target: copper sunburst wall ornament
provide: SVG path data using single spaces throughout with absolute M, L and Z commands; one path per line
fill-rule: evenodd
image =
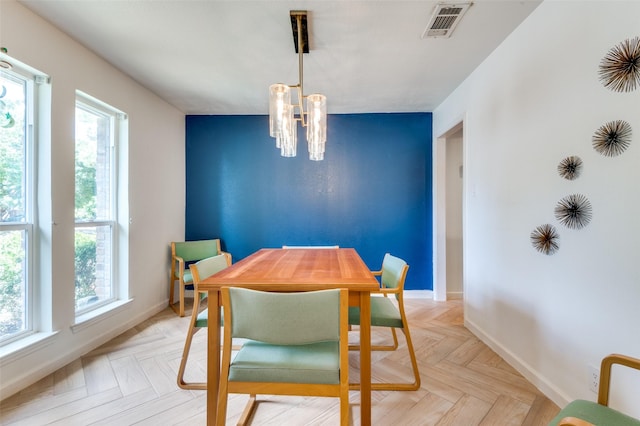
M 595 150 L 601 154 L 610 157 L 619 155 L 629 147 L 631 141 L 632 129 L 628 122 L 621 120 L 617 120 L 606 123 L 596 130 L 592 138 L 592 144 Z
M 573 194 L 561 199 L 558 203 L 554 211 L 556 219 L 563 225 L 571 229 L 581 229 L 589 223 L 592 217 L 592 207 L 590 202 L 587 197 L 581 194 Z
M 564 178 L 568 180 L 574 180 L 578 178 L 581 172 L 583 163 L 580 157 L 576 156 L 570 156 L 563 159 L 559 164 L 557 168 L 559 175 Z
M 599 78 L 605 87 L 617 92 L 629 92 L 634 90 L 640 86 L 640 37 L 636 37 L 631 39 L 627 39 L 611 49 L 602 60 L 599 67 Z
M 549 224 L 543 224 L 545 225 L 538 226 L 530 235 L 531 242 L 534 248 L 543 254 L 550 255 L 555 253 L 559 248 L 558 240 L 560 239 L 555 227 Z

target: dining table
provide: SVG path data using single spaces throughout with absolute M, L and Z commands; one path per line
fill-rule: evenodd
M 216 420 L 220 366 L 220 321 L 220 288 L 225 287 L 240 287 L 263 291 L 280 292 L 295 292 L 342 288 L 349 289 L 349 306 L 358 306 L 360 310 L 360 325 L 359 329 L 360 349 L 360 415 L 361 425 L 371 425 L 371 329 L 370 293 L 379 288 L 378 281 L 354 248 L 263 248 L 219 272 L 199 282 L 199 291 L 208 291 L 208 301 L 207 386 L 207 425 L 215 425 Z M 219 309 L 211 309 L 217 305 Z

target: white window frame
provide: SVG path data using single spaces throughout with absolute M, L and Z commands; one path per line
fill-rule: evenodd
M 23 222 L 0 222 L 0 231 L 25 231 L 25 261 L 23 282 L 25 294 L 24 301 L 24 325 L 22 330 L 9 336 L 0 338 L 0 347 L 4 346 L 25 338 L 35 333 L 37 328 L 37 320 L 40 316 L 36 313 L 37 305 L 34 295 L 36 291 L 34 278 L 37 262 L 35 246 L 39 236 L 37 224 L 36 197 L 37 167 L 35 166 L 36 138 L 35 131 L 37 119 L 38 104 L 37 85 L 48 82 L 48 78 L 40 74 L 36 74 L 25 66 L 22 66 L 15 61 L 11 61 L 13 67 L 9 70 L 2 70 L 14 78 L 23 81 L 25 85 L 25 94 L 24 183 L 24 202 L 25 216 Z
M 110 278 L 110 297 L 80 308 L 75 308 L 76 323 L 87 318 L 87 314 L 104 312 L 103 308 L 107 307 L 120 299 L 119 288 L 117 284 L 119 232 L 118 215 L 118 149 L 122 123 L 126 118 L 125 114 L 93 97 L 80 91 L 76 91 L 76 108 L 82 108 L 90 112 L 110 118 L 110 150 L 109 159 L 110 207 L 109 218 L 105 220 L 83 221 L 76 221 L 74 229 L 93 227 L 109 226 L 111 237 L 111 257 L 109 274 Z M 75 300 L 75 287 L 74 289 L 74 302 Z

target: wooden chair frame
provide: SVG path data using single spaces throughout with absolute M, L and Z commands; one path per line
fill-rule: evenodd
M 409 266 L 405 264 L 401 273 L 397 287 L 394 288 L 384 287 L 382 283 L 380 289 L 376 292 L 371 292 L 372 297 L 388 297 L 391 295 L 395 296 L 402 323 L 402 330 L 405 336 L 406 341 L 411 363 L 414 379 L 413 383 L 371 383 L 372 390 L 409 391 L 414 391 L 420 388 L 421 382 L 417 361 L 409 329 L 407 318 L 405 313 L 403 296 L 404 290 L 404 285 Z M 393 343 L 390 345 L 371 345 L 372 351 L 395 351 L 398 347 L 398 340 L 396 331 L 394 327 L 390 327 Z M 350 389 L 355 390 L 359 389 L 359 383 L 350 383 Z M 374 276 L 382 276 L 383 270 L 372 271 Z M 359 345 L 350 345 L 349 350 L 359 350 Z M 379 293 L 383 296 L 374 296 Z M 376 326 L 372 322 L 372 327 Z
M 216 424 L 221 425 L 226 424 L 227 401 L 229 393 L 241 393 L 249 395 L 249 399 L 237 425 L 245 425 L 252 416 L 257 404 L 256 394 L 276 395 L 336 397 L 340 397 L 340 426 L 349 426 L 349 388 L 348 373 L 349 369 L 348 350 L 348 289 L 340 289 L 340 384 L 313 384 L 270 382 L 238 382 L 228 381 L 231 360 L 232 344 L 231 326 L 233 319 L 233 313 L 230 307 L 229 287 L 221 288 L 222 303 L 224 310 L 224 329 L 222 363 L 218 401 L 217 420 Z
M 591 423 L 575 417 L 564 417 L 558 424 L 558 426 L 596 426 Z
M 184 279 L 184 275 L 186 268 L 186 262 L 200 259 L 184 259 L 176 254 L 176 243 L 190 243 L 188 242 L 171 242 L 171 257 L 170 280 L 170 285 L 169 306 L 182 318 L 185 314 L 185 286 L 193 284 L 193 281 L 185 282 Z M 208 256 L 203 257 L 203 258 L 220 254 L 223 254 L 228 257 L 229 265 L 231 262 L 231 253 L 221 251 L 220 239 L 213 239 L 210 241 L 216 241 L 217 253 L 212 253 Z M 178 289 L 179 293 L 178 298 L 178 307 L 176 308 L 176 304 L 174 296 L 176 281 L 178 281 Z M 196 294 L 195 289 L 194 291 L 194 297 Z
M 640 359 L 633 358 L 628 356 L 617 354 L 612 354 L 605 357 L 601 362 L 600 375 L 600 381 L 598 391 L 598 396 L 597 403 L 608 408 L 611 376 L 611 370 L 613 365 L 620 365 L 634 369 L 640 370 Z M 572 416 L 568 416 L 563 418 L 558 422 L 558 426 L 596 426 L 585 420 Z
M 198 286 L 201 280 L 200 274 L 197 265 L 190 265 L 194 283 L 194 302 L 189 327 L 186 338 L 183 353 L 178 372 L 177 379 L 178 386 L 183 389 L 190 390 L 207 390 L 207 382 L 185 382 L 184 375 L 192 343 L 193 337 L 202 327 L 196 326 L 197 321 L 200 314 L 200 304 L 203 299 L 207 297 L 207 292 L 203 292 L 199 291 Z M 229 256 L 225 256 L 227 262 L 227 266 L 231 266 L 231 260 Z

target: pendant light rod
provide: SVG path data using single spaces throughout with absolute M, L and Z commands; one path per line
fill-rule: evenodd
M 300 92 L 304 94 L 303 85 L 303 58 L 304 44 L 302 44 L 302 48 L 299 46 L 303 43 L 302 34 L 302 18 L 299 14 L 297 17 L 296 15 L 297 25 L 297 29 L 298 43 L 299 49 L 298 47 L 299 67 L 299 80 Z
M 294 46 L 298 54 L 299 76 L 299 83 L 295 86 L 298 91 L 297 95 L 298 99 L 299 116 L 298 120 L 300 121 L 303 128 L 307 126 L 303 104 L 304 93 L 303 76 L 303 54 L 309 52 L 308 42 L 307 19 L 307 11 L 294 10 L 290 12 L 293 36 L 294 36 Z

